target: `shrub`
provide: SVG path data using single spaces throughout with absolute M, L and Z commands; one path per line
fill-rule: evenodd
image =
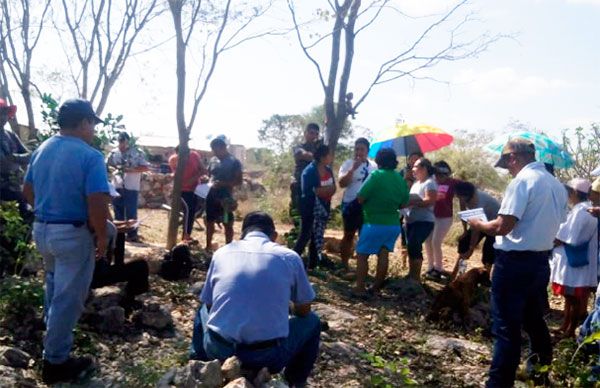
M 42 282 L 35 278 L 23 278 L 16 276 L 0 279 L 0 320 L 5 324 L 9 322 L 22 324 L 28 318 L 36 315 L 41 312 L 44 298 L 44 292 Z
M 18 205 L 14 200 L 0 203 L 0 277 L 9 272 L 20 274 L 26 266 L 40 260 L 39 255 L 31 241 L 31 226 L 23 221 L 18 209 Z

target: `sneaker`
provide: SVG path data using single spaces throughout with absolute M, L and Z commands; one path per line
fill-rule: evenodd
M 441 280 L 441 274 L 438 270 L 434 269 L 430 269 L 432 270 L 427 271 L 425 275 L 425 278 L 429 280 L 437 281 Z
M 89 357 L 71 357 L 61 364 L 53 364 L 45 360 L 43 361 L 42 377 L 43 382 L 49 385 L 61 382 L 69 382 L 78 379 L 95 370 L 95 366 L 92 359 Z

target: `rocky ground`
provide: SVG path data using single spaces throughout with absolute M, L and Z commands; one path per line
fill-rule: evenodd
M 310 276 L 318 296 L 314 308 L 328 324 L 328 330 L 322 333 L 321 354 L 309 383 L 312 387 L 392 387 L 408 385 L 439 387 L 478 387 L 483 385 L 491 354 L 491 341 L 488 328 L 488 308 L 485 293 L 480 294 L 480 302 L 472 311 L 472 323 L 466 327 L 449 322 L 433 324 L 424 320 L 431 302 L 442 285 L 427 281 L 423 286 L 401 279 L 404 271 L 399 258 L 393 254 L 391 261 L 390 280 L 381 296 L 365 301 L 350 296 L 351 279 L 336 271 L 316 271 Z M 198 386 L 216 386 L 215 381 L 224 381 L 217 364 L 188 363 L 187 357 L 191 336 L 193 319 L 198 305 L 197 296 L 203 285 L 209 256 L 199 249 L 194 251 L 195 266 L 189 279 L 170 283 L 156 276 L 164 250 L 158 243 L 164 239 L 165 213 L 159 210 L 142 210 L 144 244 L 127 244 L 127 257 L 144 258 L 150 263 L 151 291 L 139 298 L 145 307 L 129 316 L 117 305 L 121 289 L 117 286 L 95 290 L 89 300 L 84 316 L 75 333 L 75 352 L 95 356 L 100 367 L 95 376 L 88 378 L 80 386 L 105 387 Z M 28 321 L 13 323 L 12 327 L 0 328 L 0 386 L 39 386 L 42 328 L 38 313 Z M 549 315 L 552 325 L 556 325 L 560 300 L 552 298 L 553 312 Z M 445 266 L 450 268 L 455 256 L 453 247 L 446 247 L 448 261 Z M 281 387 L 286 386 L 275 376 L 264 386 Z M 237 379 L 231 386 L 248 386 L 249 380 Z M 207 370 L 211 370 L 219 376 L 205 382 Z M 223 236 L 217 233 L 216 243 L 223 244 Z M 472 258 L 471 263 L 476 266 L 479 258 Z M 204 239 L 203 232 L 195 232 L 199 238 Z M 331 232 L 330 236 L 339 237 L 339 233 Z M 224 374 L 232 373 L 227 365 Z

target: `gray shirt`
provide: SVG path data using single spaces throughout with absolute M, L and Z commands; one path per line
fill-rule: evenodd
M 407 223 L 410 223 L 420 221 L 435 222 L 434 212 L 433 214 L 434 205 L 427 207 L 414 207 L 410 208 L 407 219 Z M 423 200 L 427 191 L 437 191 L 437 185 L 433 178 L 431 177 L 423 182 L 415 181 L 409 190 L 411 195 L 417 194 Z
M 489 222 L 490 221 L 496 218 L 500 207 L 500 203 L 496 199 L 486 192 L 481 190 L 477 189 L 477 203 L 473 208 L 482 208 Z M 467 204 L 467 209 L 471 209 L 470 208 Z
M 222 161 L 215 156 L 210 159 L 208 168 L 210 177 L 212 182 L 221 181 L 230 181 L 235 178 L 237 173 L 242 171 L 242 166 L 239 160 L 232 155 L 228 155 Z

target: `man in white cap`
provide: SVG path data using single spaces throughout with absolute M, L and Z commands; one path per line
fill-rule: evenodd
M 552 349 L 549 332 L 543 316 L 547 298 L 546 289 L 550 276 L 549 259 L 555 237 L 560 225 L 566 219 L 567 195 L 565 187 L 545 169 L 544 164 L 535 160 L 535 146 L 527 140 L 513 139 L 505 145 L 496 167 L 507 169 L 514 178 L 507 187 L 497 218 L 488 222 L 472 219 L 468 222 L 473 229 L 496 237 L 496 255 L 492 281 L 492 333 L 495 339 L 493 358 L 486 387 L 512 387 L 520 360 L 521 340 L 521 328 L 529 335 L 532 356 L 528 358 L 528 364 L 550 365 L 552 358 Z

